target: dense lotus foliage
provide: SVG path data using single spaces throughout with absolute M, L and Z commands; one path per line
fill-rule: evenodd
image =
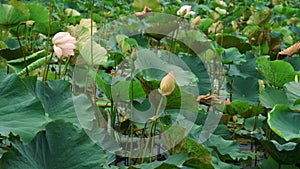
M 20 169 L 47 168 L 51 169 L 114 168 L 170 168 L 229 169 L 242 168 L 265 169 L 274 168 L 295 169 L 300 167 L 300 41 L 300 2 L 291 0 L 251 0 L 247 1 L 217 0 L 107 0 L 74 1 L 68 0 L 33 0 L 29 1 L 7 0 L 0 0 L 0 169 Z

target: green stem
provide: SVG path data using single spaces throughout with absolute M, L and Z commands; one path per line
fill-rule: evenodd
M 17 26 L 17 30 L 16 34 L 17 32 L 17 37 L 20 48 L 24 59 L 26 72 L 26 76 L 28 76 L 29 75 L 28 66 L 25 53 L 24 52 L 22 45 L 20 41 L 19 34 L 19 29 L 20 25 L 24 24 L 26 29 L 26 23 L 23 22 L 21 23 Z
M 46 45 L 46 54 L 48 54 L 49 50 L 50 38 L 51 28 L 52 12 L 52 0 L 50 0 L 49 3 L 50 3 L 49 6 L 50 4 L 49 11 L 49 18 L 48 29 L 48 33 Z M 49 64 L 47 67 L 48 60 L 47 62 L 47 57 L 46 55 L 44 67 L 43 81 L 46 81 L 49 67 Z M 53 52 L 51 55 L 50 62 L 51 62 Z
M 154 141 L 155 131 L 156 129 L 155 130 L 154 125 L 156 128 L 157 117 L 158 114 L 163 100 L 163 97 L 161 97 L 159 104 L 155 112 L 155 115 L 153 117 L 153 121 L 151 122 L 151 126 L 149 131 L 148 138 L 146 142 L 146 143 L 143 154 L 142 159 L 142 164 L 144 161 L 144 157 L 145 159 L 146 154 L 150 139 L 152 139 L 152 142 L 150 152 L 152 155 L 152 151 L 154 146 Z M 154 135 L 152 131 L 153 129 L 153 127 L 154 129 Z M 151 161 L 151 156 L 150 159 Z M 151 137 L 153 138 L 150 138 Z
M 70 61 L 71 56 L 70 58 L 69 56 L 65 64 L 64 68 L 62 72 L 64 72 L 63 77 L 64 75 L 64 80 L 67 74 L 67 68 Z
M 53 59 L 53 53 L 55 52 L 52 52 L 49 60 L 49 63 L 47 63 L 47 55 L 45 58 L 46 69 L 44 70 L 43 81 L 46 81 L 47 79 L 49 67 L 51 63 L 52 57 Z

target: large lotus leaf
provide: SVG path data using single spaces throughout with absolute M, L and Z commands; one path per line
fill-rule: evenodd
M 249 52 L 247 52 L 246 55 L 246 62 L 242 63 L 239 65 L 231 65 L 230 68 L 229 72 L 230 76 L 241 76 L 245 78 L 250 77 L 259 77 L 260 75 L 256 68 L 256 59 L 257 59 L 254 55 Z
M 0 4 L 0 28 L 8 28 L 14 26 L 15 26 L 20 23 L 20 22 L 25 21 L 28 19 L 28 16 L 25 15 L 23 11 L 20 10 L 15 8 L 14 6 L 5 4 Z
M 63 119 L 66 121 L 74 123 L 79 124 L 75 111 L 73 101 L 71 89 L 71 85 L 69 82 L 61 80 L 52 80 L 54 81 L 49 81 L 45 82 L 37 81 L 36 92 L 38 97 L 39 97 L 43 104 L 46 114 L 49 118 L 53 120 L 58 119 Z
M 32 31 L 33 31 L 44 34 L 45 35 L 49 34 L 48 33 L 48 23 L 42 23 L 36 22 L 38 23 L 35 23 L 33 28 Z M 62 26 L 60 21 L 51 21 L 50 26 L 51 27 L 50 31 L 50 35 L 53 35 L 62 29 L 61 26 Z
M 286 94 L 290 104 L 296 107 L 293 107 L 293 109 L 295 108 L 299 110 L 300 108 L 298 103 L 297 105 L 297 103 L 300 98 L 300 83 L 294 82 L 289 82 L 291 83 L 286 83 L 285 86 L 286 90 Z
M 10 75 L 0 74 L 0 80 L 1 78 L 0 85 L 0 135 L 7 135 L 11 132 L 20 135 L 22 140 L 26 143 L 30 141 L 39 130 L 42 129 L 43 124 L 46 122 L 44 109 L 42 104 L 38 98 L 34 96 L 32 92 L 26 86 L 19 77 L 15 74 Z
M 246 58 L 244 54 L 243 53 L 242 55 L 236 47 L 232 47 L 232 48 L 225 49 L 223 54 L 222 57 L 222 62 L 225 64 L 233 64 L 238 65 L 244 62 L 246 62 Z
M 89 139 L 89 138 L 82 129 L 80 129 L 70 123 L 65 122 L 62 120 L 58 120 L 48 124 L 45 131 L 39 132 L 35 137 L 29 144 L 25 145 L 17 141 L 12 141 L 12 148 L 6 153 L 2 156 L 0 163 L 0 168 L 6 168 L 25 169 L 34 168 L 39 169 L 46 168 L 51 169 L 58 168 L 71 169 L 94 168 L 101 168 L 101 164 L 102 165 L 106 163 L 106 156 L 104 150 L 102 149 Z
M 300 154 L 300 144 L 298 143 L 291 142 L 283 144 L 279 144 L 277 141 L 273 140 L 269 141 L 270 140 L 260 140 L 260 142 L 271 157 L 281 164 L 294 164 L 299 163 L 300 159 L 300 156 L 297 154 Z
M 212 134 L 208 140 L 203 144 L 206 146 L 211 147 L 219 154 L 220 158 L 224 159 L 225 160 L 239 160 L 244 159 L 242 160 L 246 160 L 250 157 L 245 153 L 241 152 L 241 150 L 238 144 L 234 141 L 230 140 L 226 140 L 223 138 L 221 136 Z
M 105 65 L 106 60 L 107 62 L 107 57 L 105 56 L 107 53 L 106 49 L 104 48 L 100 45 L 95 42 L 96 41 L 87 40 L 84 46 L 80 49 L 80 53 L 82 57 L 79 57 L 79 59 L 84 59 L 80 61 L 77 61 L 77 64 L 83 63 L 87 64 L 91 66 L 98 65 Z
M 201 32 L 196 30 L 189 30 L 187 31 L 183 30 L 179 30 L 177 38 L 178 41 L 184 44 L 187 48 L 192 50 L 192 52 L 197 54 L 200 55 L 207 51 L 209 49 L 211 49 L 211 42 L 204 33 Z
M 257 64 L 259 72 L 269 81 L 274 85 L 277 87 L 283 87 L 284 84 L 288 82 L 294 81 L 294 80 L 296 73 L 294 70 L 294 69 L 290 63 L 281 60 L 269 61 L 269 56 L 262 56 L 257 59 Z
M 211 80 L 207 70 L 204 64 L 199 57 L 189 56 L 185 56 L 181 59 L 187 64 L 191 71 L 195 74 L 198 79 L 197 86 L 198 84 L 199 95 L 203 94 L 207 94 L 209 91 L 211 87 Z
M 229 35 L 224 35 L 226 36 L 221 36 L 217 37 L 216 42 L 217 40 L 218 44 L 222 45 L 222 47 L 227 48 L 235 47 L 239 49 L 238 50 L 242 53 L 247 52 L 245 51 L 251 50 L 252 46 L 248 43 L 243 42 L 243 38 L 242 40 L 240 37 Z
M 134 99 L 146 96 L 144 91 L 140 83 L 136 81 L 121 81 L 111 86 L 111 88 L 112 96 L 114 101 L 124 101 L 132 99 Z
M 258 79 L 254 77 L 251 77 L 243 78 L 239 76 L 235 76 L 234 78 L 233 76 L 233 89 L 232 94 L 233 100 L 247 101 L 253 104 L 259 103 L 258 102 L 258 94 L 259 90 Z
M 259 96 L 260 101 L 263 106 L 267 108 L 272 108 L 277 104 L 288 104 L 288 100 L 285 92 L 281 90 L 271 87 L 267 87 L 269 88 L 265 88 Z
M 168 73 L 172 71 L 174 71 L 174 76 L 176 83 L 180 86 L 185 86 L 195 82 L 196 80 L 195 76 L 192 72 L 184 70 L 180 67 L 170 64 L 160 59 L 153 51 L 146 49 L 140 49 L 138 53 L 138 57 L 136 61 L 135 62 L 135 66 L 137 70 L 138 71 L 150 69 L 156 69 L 161 72 L 162 71 L 166 73 Z M 155 79 L 146 79 L 149 80 L 160 80 L 163 78 L 159 77 L 152 77 Z
M 30 3 L 28 4 L 27 5 L 28 9 L 29 7 L 30 12 L 30 16 L 29 20 L 30 19 L 38 23 L 41 23 L 48 24 L 49 20 L 49 11 L 43 6 L 39 3 Z
M 293 112 L 289 107 L 285 105 L 277 104 L 268 114 L 268 124 L 273 131 L 278 135 L 283 138 L 287 141 L 294 139 L 300 139 L 300 127 L 299 123 L 300 119 L 300 114 L 298 113 Z

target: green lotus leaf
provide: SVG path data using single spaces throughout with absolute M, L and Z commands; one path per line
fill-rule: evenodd
M 300 110 L 300 108 L 299 104 L 296 103 L 299 102 L 300 94 L 300 83 L 294 82 L 288 82 L 290 83 L 286 83 L 284 86 L 286 90 L 286 93 L 289 103 L 292 107 L 290 108 Z
M 40 131 L 35 137 L 29 144 L 25 145 L 16 140 L 12 141 L 12 148 L 2 156 L 0 163 L 0 168 L 58 168 L 71 169 L 94 168 L 102 168 L 99 166 L 106 164 L 106 156 L 105 151 L 98 146 L 93 142 L 92 142 L 82 129 L 80 129 L 70 123 L 65 122 L 62 120 L 59 120 L 52 122 L 47 125 L 45 131 Z
M 75 112 L 73 101 L 71 88 L 71 84 L 69 82 L 62 80 L 50 80 L 52 81 L 40 82 L 42 81 L 37 81 L 36 87 L 36 91 L 38 98 L 42 101 L 43 105 L 46 115 L 47 116 L 52 120 L 60 119 L 64 119 L 65 121 L 74 123 L 75 124 L 79 125 L 79 120 L 78 122 L 77 116 Z
M 18 9 L 11 5 L 4 4 L 0 4 L 0 28 L 7 28 L 12 27 L 17 25 L 21 22 L 26 21 L 28 18 L 29 17 L 25 15 L 24 12 L 19 9 Z
M 245 153 L 241 152 L 241 150 L 238 144 L 234 141 L 230 140 L 226 140 L 223 138 L 221 136 L 212 134 L 210 138 L 203 144 L 206 146 L 211 147 L 217 152 L 221 159 L 226 160 L 226 159 L 229 160 L 245 160 L 249 158 L 249 157 L 250 156 Z
M 267 119 L 268 124 L 273 131 L 278 135 L 287 141 L 294 139 L 300 139 L 300 127 L 299 122 L 300 118 L 300 114 L 298 113 L 293 112 L 287 105 L 277 104 L 268 114 L 268 121 Z
M 257 59 L 257 64 L 259 72 L 270 82 L 277 87 L 283 87 L 285 83 L 289 82 L 294 81 L 294 80 L 296 73 L 294 69 L 290 63 L 281 60 L 269 61 L 269 56 L 262 56 Z
M 294 164 L 299 163 L 300 159 L 300 156 L 297 155 L 295 155 L 300 153 L 300 144 L 292 143 L 279 144 L 277 141 L 273 140 L 269 141 L 270 140 L 260 140 L 260 142 L 273 159 L 277 161 L 280 164 Z
M 265 88 L 259 96 L 260 101 L 263 106 L 268 108 L 272 108 L 277 104 L 288 104 L 288 100 L 285 92 L 281 90 L 271 87 L 267 87 L 269 88 Z
M 21 79 L 15 74 L 10 75 L 0 74 L 0 109 L 0 134 L 6 136 L 11 132 L 14 134 L 20 135 L 22 141 L 28 143 L 42 127 L 46 121 L 45 116 L 45 112 L 42 103 L 27 87 Z
M 226 49 L 225 50 L 222 56 L 222 62 L 225 64 L 233 64 L 238 65 L 244 62 L 246 62 L 246 58 L 244 54 L 241 54 L 238 49 L 239 48 L 233 47 Z
M 251 77 L 243 78 L 239 76 L 234 76 L 233 79 L 233 92 L 232 90 L 233 95 L 232 96 L 233 100 L 237 100 L 242 101 L 249 102 L 253 104 L 259 103 L 258 102 L 258 94 L 259 90 L 258 79 L 255 77 Z

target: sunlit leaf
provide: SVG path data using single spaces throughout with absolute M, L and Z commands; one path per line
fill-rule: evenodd
M 80 53 L 83 59 L 85 60 L 81 62 L 82 63 L 84 63 L 84 61 L 89 65 L 91 66 L 98 65 L 105 65 L 106 59 L 107 61 L 107 56 L 105 56 L 107 53 L 106 49 L 102 47 L 102 46 L 98 44 L 94 41 L 91 42 L 91 40 L 87 40 L 85 44 L 81 50 L 80 49 Z M 80 64 L 79 62 L 78 64 Z

